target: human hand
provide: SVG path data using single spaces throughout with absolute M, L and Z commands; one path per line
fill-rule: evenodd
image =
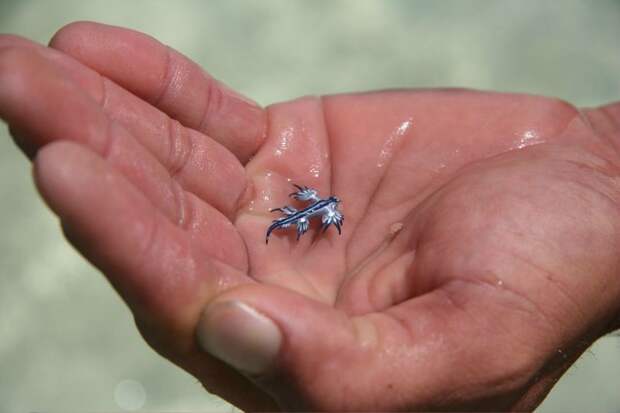
M 576 357 L 619 319 L 620 292 L 616 253 L 620 244 L 617 138 L 620 106 L 580 111 L 561 101 L 539 97 L 454 90 L 395 91 L 301 99 L 262 109 L 222 86 L 181 55 L 136 32 L 84 22 L 60 30 L 48 49 L 12 35 L 0 38 L 0 115 L 8 122 L 19 146 L 35 159 L 35 180 L 44 198 L 61 219 L 67 238 L 108 277 L 133 311 L 139 329 L 151 346 L 196 376 L 208 390 L 247 410 L 273 409 L 272 399 L 286 409 L 327 410 L 533 409 Z M 297 243 L 292 233 L 274 232 L 268 246 L 264 242 L 265 230 L 273 218 L 268 209 L 286 204 L 292 181 L 341 198 L 346 224 L 341 237 L 332 229 L 318 236 L 316 226 Z

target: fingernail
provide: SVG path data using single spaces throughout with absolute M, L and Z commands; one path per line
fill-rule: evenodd
M 228 301 L 214 304 L 207 307 L 198 325 L 197 336 L 199 344 L 203 350 L 241 371 L 251 374 L 258 374 L 265 373 L 274 363 L 279 351 L 282 339 L 281 332 L 274 322 L 248 305 L 238 301 Z

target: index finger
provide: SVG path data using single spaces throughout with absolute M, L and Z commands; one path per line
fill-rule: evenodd
M 177 51 L 142 33 L 118 27 L 89 22 L 76 22 L 61 28 L 50 41 L 50 46 L 68 54 L 160 109 L 186 126 L 204 132 L 225 146 L 243 162 L 247 161 L 262 144 L 266 127 L 266 117 L 265 110 L 252 101 L 232 90 L 208 74 L 198 65 Z

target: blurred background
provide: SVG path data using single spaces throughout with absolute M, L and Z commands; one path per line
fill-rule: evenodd
M 389 1 L 361 0 L 339 1 L 156 1 L 0 0 L 0 32 L 19 34 L 44 43 L 64 24 L 77 20 L 91 20 L 129 27 L 151 34 L 196 60 L 215 76 L 263 104 L 305 95 L 398 87 L 453 86 L 552 95 L 582 106 L 595 105 L 620 98 L 620 0 L 502 1 L 468 0 Z M 62 238 L 57 221 L 38 198 L 30 179 L 30 165 L 12 144 L 5 124 L 0 129 L 0 412 L 35 411 L 233 411 L 231 406 L 204 391 L 197 381 L 155 354 L 138 335 L 128 310 L 101 275 L 91 268 Z M 568 372 L 537 412 L 620 412 L 620 337 L 607 337 L 598 341 Z

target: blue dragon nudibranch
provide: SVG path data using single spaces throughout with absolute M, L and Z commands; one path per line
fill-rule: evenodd
M 310 218 L 321 215 L 322 227 L 323 233 L 333 223 L 336 227 L 340 235 L 341 233 L 341 226 L 343 225 L 344 217 L 342 213 L 337 209 L 341 199 L 333 196 L 323 199 L 318 196 L 318 192 L 314 189 L 293 184 L 298 190 L 288 195 L 300 201 L 310 201 L 311 203 L 304 209 L 298 210 L 291 206 L 287 206 L 271 209 L 270 212 L 282 212 L 284 215 L 280 218 L 274 220 L 267 230 L 266 235 L 266 243 L 268 243 L 270 234 L 276 229 L 281 228 L 286 228 L 294 224 L 297 230 L 297 240 L 309 229 Z

